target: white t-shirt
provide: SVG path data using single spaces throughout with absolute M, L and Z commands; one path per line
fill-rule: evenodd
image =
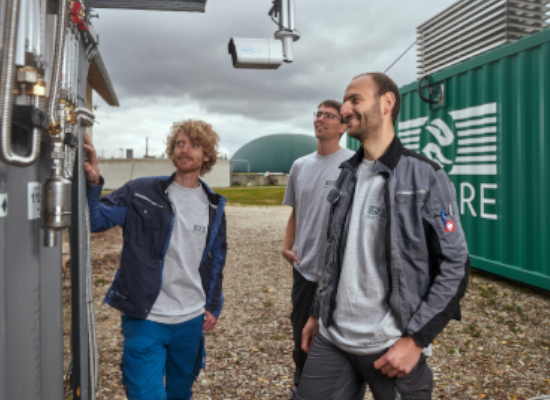
M 294 267 L 309 281 L 315 282 L 319 280 L 325 257 L 326 249 L 328 244 L 327 239 L 328 215 L 330 207 L 327 197 L 329 192 L 340 173 L 340 164 L 353 156 L 354 152 L 344 148 L 326 156 L 321 156 L 316 152 L 297 159 L 291 169 L 283 203 L 295 209 L 296 222 L 295 239 L 294 244 L 297 256 L 301 261 L 298 266 L 295 262 Z
M 162 287 L 159 295 L 147 319 L 157 322 L 168 324 L 177 324 L 193 319 L 204 313 L 206 300 L 199 269 L 206 243 L 209 220 L 209 202 L 202 185 L 194 189 L 183 187 L 174 181 L 168 188 L 168 196 L 172 204 L 174 215 L 174 225 L 165 257 L 162 275 Z
M 350 218 L 343 264 L 336 299 L 336 307 L 334 313 L 334 323 L 327 329 L 320 323 L 320 333 L 340 349 L 349 353 L 361 355 L 370 355 L 375 354 L 393 345 L 402 335 L 393 312 L 388 305 L 389 283 L 385 252 L 385 235 L 387 218 L 384 199 L 385 178 L 379 174 L 372 171 L 375 162 L 364 159 L 357 171 L 357 181 Z

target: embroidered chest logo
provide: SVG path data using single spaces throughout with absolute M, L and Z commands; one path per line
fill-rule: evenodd
M 193 234 L 195 236 L 202 236 L 206 235 L 207 231 L 207 227 L 198 225 L 194 225 Z
M 381 220 L 385 220 L 386 218 L 386 211 L 385 209 L 374 206 L 369 206 L 366 218 L 370 220 L 380 221 Z
M 333 187 L 336 181 L 334 180 L 326 180 L 325 183 L 324 187 L 326 188 L 330 188 Z

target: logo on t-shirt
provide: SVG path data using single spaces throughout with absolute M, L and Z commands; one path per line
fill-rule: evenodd
M 196 236 L 202 236 L 206 235 L 207 231 L 207 227 L 198 225 L 194 225 L 193 235 Z
M 370 220 L 372 220 L 379 221 L 383 219 L 384 221 L 386 218 L 386 210 L 383 208 L 378 207 L 374 206 L 369 206 L 366 218 Z
M 326 180 L 325 183 L 324 187 L 326 188 L 330 188 L 333 187 L 336 181 L 334 180 Z

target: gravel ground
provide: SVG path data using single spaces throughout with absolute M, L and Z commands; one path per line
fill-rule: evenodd
M 286 207 L 249 207 L 227 206 L 229 247 L 224 284 L 225 306 L 215 331 L 206 335 L 207 368 L 202 371 L 194 387 L 194 399 L 289 399 L 292 376 L 292 349 L 290 315 L 291 268 L 280 256 L 286 223 L 290 210 Z M 434 342 L 434 355 L 429 362 L 435 375 L 434 399 L 502 399 L 519 400 L 550 393 L 550 296 L 503 280 L 473 273 L 467 294 L 462 302 L 463 318 L 461 322 L 452 321 Z M 98 399 L 125 399 L 119 366 L 122 353 L 122 339 L 119 313 L 101 302 L 117 269 L 122 243 L 120 229 L 116 228 L 107 232 L 92 235 L 92 249 L 100 357 L 100 371 Z M 65 350 L 65 364 L 69 362 L 70 298 L 70 279 L 66 275 L 63 282 Z

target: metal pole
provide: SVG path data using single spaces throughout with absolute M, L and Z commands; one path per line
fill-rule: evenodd
M 86 260 L 87 256 L 85 207 L 87 199 L 86 194 L 86 182 L 82 165 L 85 157 L 82 145 L 86 127 L 80 124 L 78 138 L 79 142 L 76 152 L 74 167 L 72 187 L 72 201 L 73 209 L 70 232 L 71 248 L 72 312 L 71 346 L 73 358 L 73 371 L 72 380 L 74 400 L 90 400 L 89 389 L 89 371 L 88 332 L 86 299 Z M 81 44 L 79 48 L 78 81 L 78 107 L 85 107 L 87 77 L 89 65 L 86 57 L 85 46 Z
M 4 294 L 6 293 L 5 258 L 5 243 L 6 237 L 5 222 L 5 218 L 0 218 L 0 291 L 3 295 L 0 298 L 0 400 L 8 400 L 7 395 L 6 373 L 7 363 L 7 338 L 6 315 L 6 299 Z M 0 193 L 6 193 L 6 166 L 0 161 Z M 2 196 L 0 203 L 3 203 L 4 196 Z
M 294 30 L 295 28 L 295 5 L 294 0 L 288 0 L 289 2 L 289 14 L 288 18 L 289 22 L 288 28 L 291 30 Z

